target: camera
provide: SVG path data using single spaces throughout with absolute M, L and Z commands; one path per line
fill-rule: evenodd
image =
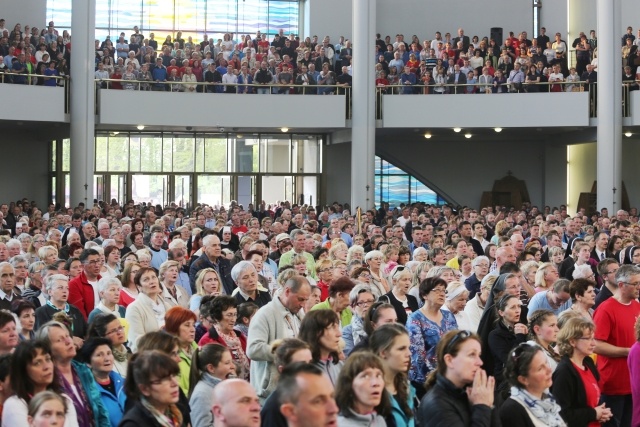
M 221 132 L 225 132 L 225 128 L 221 126 L 217 129 Z

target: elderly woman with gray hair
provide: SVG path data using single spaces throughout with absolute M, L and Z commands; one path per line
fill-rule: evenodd
M 112 314 L 119 318 L 125 318 L 125 307 L 118 305 L 122 284 L 118 278 L 110 277 L 99 279 L 98 286 L 98 293 L 100 297 L 100 301 L 96 306 L 96 308 L 87 316 L 89 325 L 97 314 Z
M 390 287 L 385 278 L 382 267 L 384 255 L 381 251 L 373 250 L 366 254 L 364 259 L 367 264 L 371 274 L 371 289 L 375 297 L 378 298 L 390 291 Z
M 49 275 L 44 284 L 45 290 L 49 297 L 46 304 L 36 309 L 35 314 L 36 320 L 35 329 L 37 330 L 44 324 L 52 320 L 55 314 L 59 312 L 64 312 L 71 320 L 71 324 L 68 328 L 71 330 L 76 348 L 80 348 L 87 333 L 87 324 L 82 314 L 78 308 L 68 303 L 69 291 L 69 280 L 67 276 L 59 274 Z
M 349 294 L 349 303 L 354 314 L 351 323 L 342 329 L 342 337 L 345 343 L 344 354 L 349 355 L 355 346 L 368 336 L 364 328 L 364 318 L 365 314 L 371 305 L 375 303 L 375 298 L 369 285 L 363 284 L 358 284 L 353 288 Z
M 271 301 L 271 297 L 268 291 L 259 289 L 258 284 L 258 273 L 253 264 L 248 261 L 240 261 L 231 269 L 231 277 L 237 288 L 234 292 L 233 296 L 237 299 L 239 304 L 246 302 L 252 302 L 261 307 L 267 304 Z

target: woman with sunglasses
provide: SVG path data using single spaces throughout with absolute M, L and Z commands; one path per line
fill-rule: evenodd
M 562 427 L 566 425 L 560 414 L 561 408 L 547 391 L 552 384 L 552 371 L 548 364 L 546 356 L 539 346 L 522 343 L 508 352 L 504 373 L 505 379 L 511 387 L 511 395 L 500 408 L 499 415 L 503 426 L 535 427 L 537 426 Z
M 408 294 L 412 284 L 413 274 L 410 269 L 402 265 L 398 265 L 390 272 L 389 277 L 393 286 L 390 292 L 380 297 L 380 300 L 388 303 L 394 306 L 399 323 L 406 324 L 408 315 L 418 310 L 419 306 L 418 302 L 414 296 Z
M 591 321 L 581 317 L 569 319 L 564 325 L 557 338 L 559 351 L 562 357 L 552 376 L 553 384 L 551 391 L 561 408 L 560 414 L 569 427 L 597 425 L 612 418 L 611 409 L 604 404 L 599 404 L 601 391 L 598 382 L 600 377 L 598 370 L 590 356 L 594 351 L 596 344 L 594 337 L 595 326 Z
M 518 344 L 526 342 L 527 340 L 528 329 L 526 325 L 520 322 L 521 308 L 521 302 L 518 297 L 510 294 L 506 294 L 501 298 L 496 306 L 499 318 L 493 331 L 491 331 L 488 337 L 487 348 L 490 349 L 494 359 L 494 370 L 497 384 L 496 391 L 502 393 L 503 397 L 507 395 L 508 387 L 503 371 L 511 349 Z
M 425 385 L 427 393 L 422 400 L 417 415 L 421 427 L 442 426 L 458 426 L 493 425 L 497 424 L 498 411 L 493 409 L 494 397 L 494 378 L 487 375 L 482 368 L 480 337 L 466 330 L 448 332 L 441 338 L 437 348 L 437 369 L 430 374 Z
M 429 373 L 436 368 L 436 347 L 441 337 L 447 332 L 459 328 L 454 316 L 450 311 L 441 309 L 445 302 L 446 288 L 447 284 L 445 280 L 440 278 L 427 278 L 419 285 L 420 296 L 424 301 L 423 307 L 409 315 L 406 326 L 410 336 L 412 359 L 411 368 L 409 372 L 409 377 L 417 392 L 419 399 L 426 393 L 423 385 Z

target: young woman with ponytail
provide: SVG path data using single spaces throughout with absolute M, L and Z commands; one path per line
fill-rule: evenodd
M 190 368 L 190 377 L 189 404 L 191 408 L 191 420 L 193 426 L 209 426 L 213 425 L 213 417 L 211 411 L 211 407 L 213 403 L 213 388 L 225 379 L 236 376 L 236 368 L 229 349 L 219 344 L 208 344 L 198 350 L 194 350 Z

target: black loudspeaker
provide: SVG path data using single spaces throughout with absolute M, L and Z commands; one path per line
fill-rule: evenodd
M 501 27 L 492 27 L 490 31 L 491 37 L 490 35 L 490 39 L 495 39 L 496 43 L 498 46 L 502 46 L 504 44 L 503 33 L 503 28 Z

